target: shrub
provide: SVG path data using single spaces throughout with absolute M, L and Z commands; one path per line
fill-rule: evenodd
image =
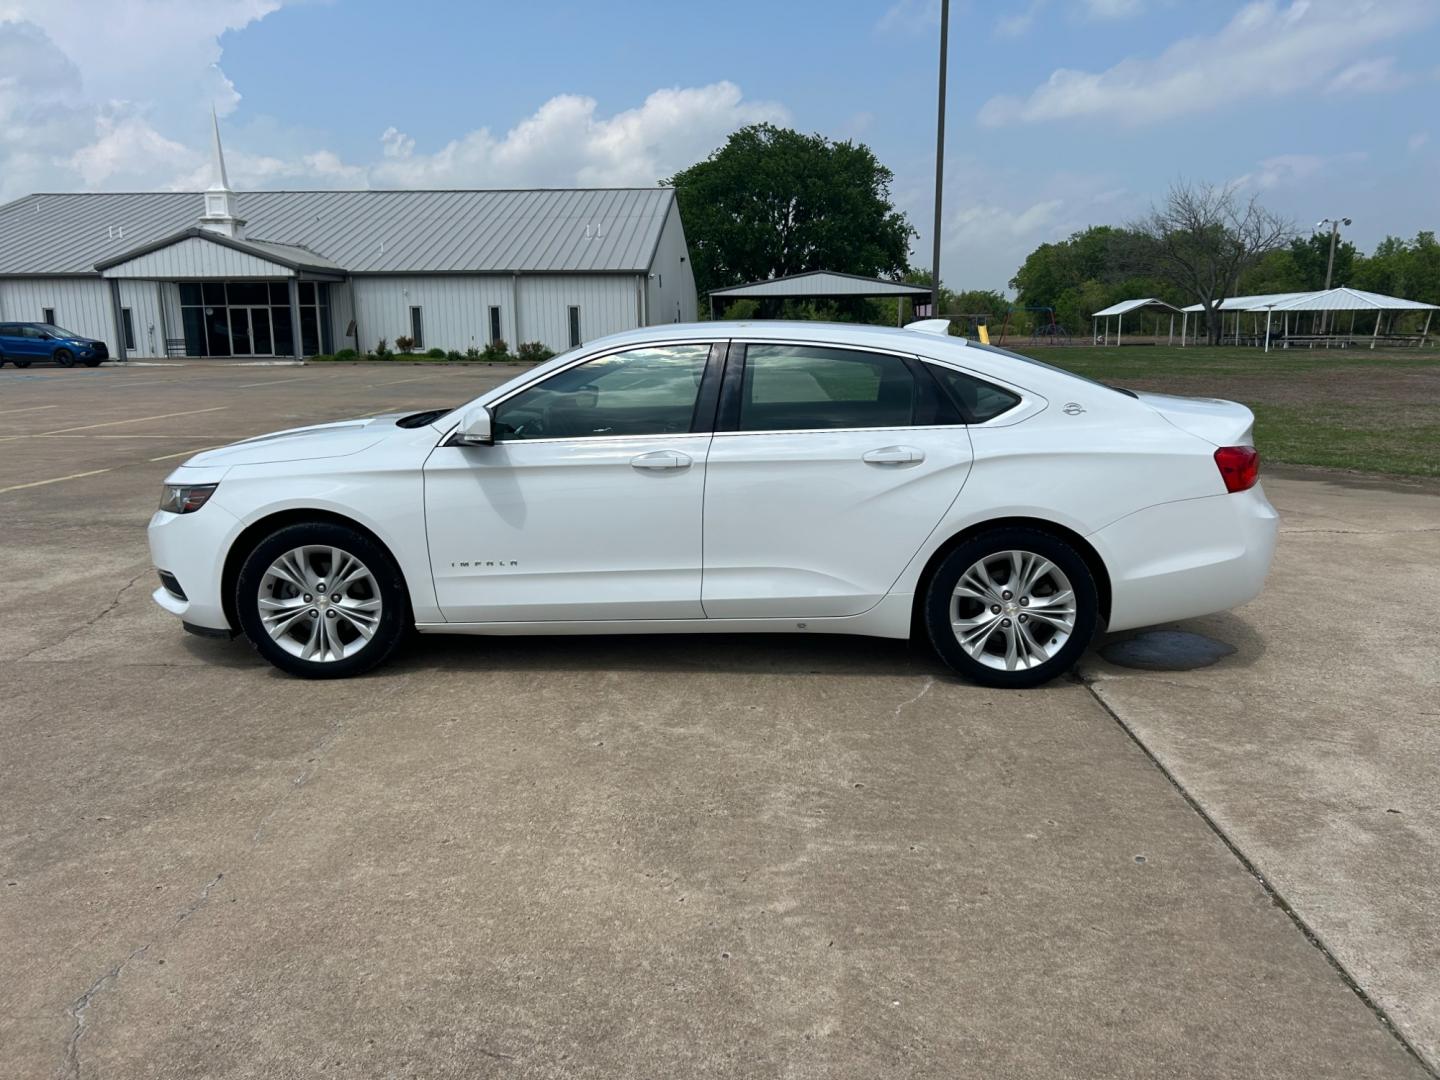
M 432 359 L 445 359 L 447 355 L 445 350 L 437 347 L 428 350 L 425 354 L 426 357 Z
M 355 360 L 358 355 L 355 349 L 349 348 L 343 348 L 334 354 L 334 360 Z
M 386 359 L 390 354 L 387 339 L 381 338 L 377 343 L 373 355 L 376 359 Z
M 518 345 L 517 356 L 520 361 L 526 363 L 539 363 L 549 359 L 556 355 L 553 351 L 549 349 L 541 342 L 529 342 Z
M 480 355 L 482 359 L 492 362 L 505 362 L 511 359 L 506 342 L 502 339 L 498 339 L 488 344 Z
M 482 354 L 478 348 L 471 346 L 465 350 L 464 355 L 466 359 L 477 360 L 481 358 Z
M 445 359 L 452 361 L 457 361 L 462 359 L 462 355 L 459 350 L 452 349 L 445 352 Z
M 306 358 L 312 362 L 327 362 L 336 359 L 332 356 L 327 354 L 316 354 Z
M 416 347 L 413 338 L 406 336 L 398 336 L 395 340 L 395 346 L 397 350 L 403 353 L 409 353 Z

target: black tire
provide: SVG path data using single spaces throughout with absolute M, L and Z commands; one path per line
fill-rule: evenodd
M 23 369 L 31 367 L 32 360 L 25 360 L 15 359 L 10 361 L 16 366 L 14 367 Z
M 56 350 L 51 356 L 55 363 L 62 367 L 70 367 L 74 365 L 75 359 L 73 355 L 68 349 L 61 348 Z
M 308 678 L 337 678 L 361 674 L 386 661 L 414 625 L 407 590 L 398 564 L 384 547 L 357 529 L 327 521 L 285 526 L 261 540 L 246 557 L 236 584 L 235 608 L 244 633 L 261 656 L 286 673 Z M 378 588 L 381 607 L 380 620 L 370 640 L 353 653 L 330 661 L 308 660 L 288 651 L 273 639 L 261 620 L 259 604 L 266 573 L 278 557 L 303 546 L 332 547 L 359 560 L 368 569 Z
M 1072 546 L 1054 534 L 1028 527 L 1000 527 L 976 535 L 958 545 L 944 559 L 931 578 L 924 597 L 924 626 L 937 655 L 960 674 L 982 685 L 1018 689 L 1037 687 L 1072 669 L 1092 640 L 1099 620 L 1098 592 L 1090 568 Z M 1029 553 L 1049 561 L 1067 580 L 1074 599 L 1073 623 L 1068 636 L 1046 660 L 1010 670 L 978 660 L 959 641 L 951 619 L 958 617 L 1005 620 L 1002 627 L 992 628 L 980 650 L 994 663 L 1004 665 L 1005 634 L 1013 624 L 1017 633 L 1024 627 L 1025 640 L 1033 642 L 1043 633 L 1040 645 L 1046 652 L 1059 633 L 1053 624 L 1039 615 L 1047 598 L 1056 594 L 1053 576 L 1042 579 L 1037 587 L 1035 608 L 1019 607 L 1022 597 L 997 595 L 992 605 L 954 595 L 963 574 L 984 560 L 1003 552 Z M 989 569 L 1008 576 L 1008 562 L 1000 561 Z M 999 590 L 1012 583 L 1007 576 L 996 583 Z M 1014 613 L 1002 605 L 1017 604 Z

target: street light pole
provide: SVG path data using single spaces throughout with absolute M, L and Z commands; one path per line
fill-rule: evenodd
M 943 171 L 945 124 L 949 0 L 942 0 L 941 9 L 938 90 L 936 169 L 934 209 L 931 308 L 931 317 L 939 317 L 941 313 L 939 309 Z

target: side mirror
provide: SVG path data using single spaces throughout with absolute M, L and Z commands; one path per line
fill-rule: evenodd
M 475 406 L 463 414 L 460 425 L 451 441 L 451 445 L 493 445 L 492 417 L 488 408 L 484 406 Z

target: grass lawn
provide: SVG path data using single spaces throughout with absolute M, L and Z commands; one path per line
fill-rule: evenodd
M 1264 461 L 1411 477 L 1440 477 L 1440 350 L 1285 350 L 1266 353 L 1254 348 L 1141 346 L 1111 347 L 1074 346 L 1062 347 L 1006 343 L 1018 352 L 1097 380 L 1138 390 L 1231 399 L 1249 406 L 1256 414 L 1256 441 Z

